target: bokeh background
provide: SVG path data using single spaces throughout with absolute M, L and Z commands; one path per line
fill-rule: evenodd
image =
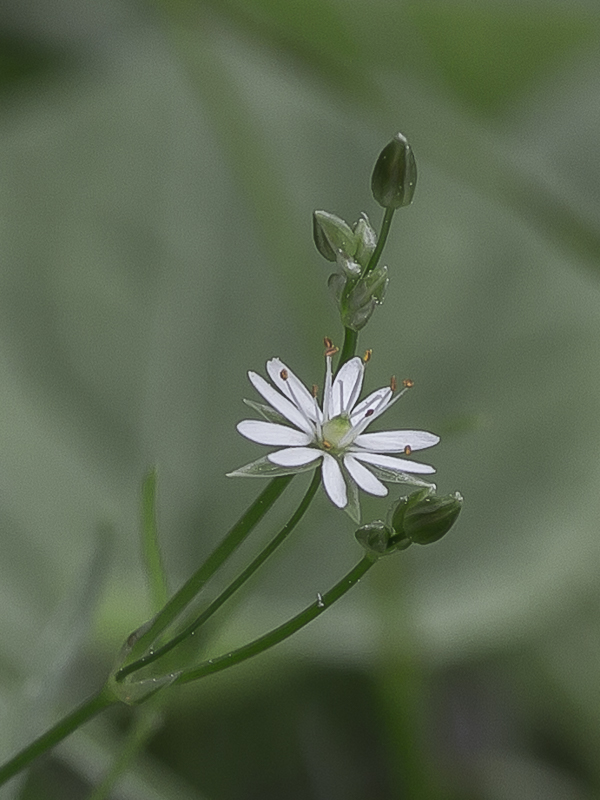
M 147 748 L 111 793 L 114 800 L 437 800 L 585 800 L 600 797 L 600 413 L 600 157 L 600 10 L 595 0 L 288 0 L 164 0 L 160 2 L 3 0 L 0 23 L 0 749 L 6 756 L 101 684 L 122 642 L 151 612 L 139 545 L 140 482 L 147 468 L 158 464 L 161 541 L 172 587 L 178 587 L 265 484 L 224 477 L 226 472 L 263 454 L 233 427 L 246 414 L 241 397 L 255 397 L 245 375 L 277 354 L 309 383 L 323 383 L 322 337 L 342 338 L 325 286 L 329 266 L 311 245 L 311 211 L 322 207 L 353 222 L 365 210 L 378 226 L 382 213 L 370 197 L 369 178 L 377 153 L 398 129 L 412 142 L 420 171 L 415 203 L 398 213 L 384 258 L 393 276 L 387 298 L 360 339 L 374 351 L 367 382 L 374 389 L 394 374 L 415 379 L 416 387 L 385 419 L 386 427 L 426 428 L 443 436 L 432 455 L 441 492 L 460 490 L 466 499 L 460 523 L 442 542 L 385 560 L 333 609 L 277 650 L 228 672 L 171 692 Z M 211 630 L 207 646 L 216 653 L 257 636 L 314 600 L 361 557 L 351 522 L 320 497 L 300 529 Z M 86 799 L 121 751 L 133 715 L 125 709 L 96 719 L 3 793 L 2 798 Z M 304 475 L 209 590 L 210 597 L 264 543 L 305 487 Z M 366 519 L 385 515 L 387 501 L 364 502 Z

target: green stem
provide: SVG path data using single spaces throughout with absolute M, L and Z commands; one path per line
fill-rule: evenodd
M 104 688 L 82 704 L 22 750 L 0 768 L 0 786 L 4 785 L 8 780 L 17 774 L 39 756 L 52 748 L 74 731 L 106 708 L 119 701 L 109 692 Z
M 358 331 L 346 327 L 344 330 L 344 341 L 337 367 L 336 372 L 340 369 L 342 365 L 355 356 L 358 339 Z
M 153 620 L 148 630 L 139 637 L 132 648 L 131 657 L 147 649 L 193 599 L 217 570 L 244 540 L 281 495 L 294 476 L 292 475 L 273 478 L 263 491 L 206 560 L 179 590 L 168 602 Z
M 190 636 L 214 614 L 256 571 L 285 540 L 303 517 L 316 493 L 321 481 L 321 472 L 320 468 L 315 471 L 314 475 L 305 495 L 295 512 L 281 530 L 240 575 L 197 617 L 183 630 L 176 636 L 161 647 L 118 670 L 114 680 L 121 681 L 130 674 L 156 661 Z
M 153 609 L 158 610 L 166 604 L 168 599 L 168 587 L 159 546 L 156 515 L 156 498 L 157 472 L 154 467 L 145 477 L 142 486 L 142 551 L 148 577 Z
M 175 679 L 174 684 L 183 684 L 229 668 L 265 651 L 288 638 L 316 618 L 354 586 L 360 579 L 374 564 L 375 560 L 369 556 L 364 556 L 334 587 L 324 594 L 317 596 L 317 600 L 293 618 L 282 625 L 248 644 L 214 659 L 209 659 L 193 669 L 184 671 Z
M 393 208 L 387 208 L 385 211 L 383 220 L 376 247 L 367 265 L 363 274 L 365 275 L 376 267 L 378 263 L 386 243 L 395 211 Z

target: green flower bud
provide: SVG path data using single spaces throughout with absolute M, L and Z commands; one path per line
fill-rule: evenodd
M 394 538 L 408 539 L 413 543 L 425 545 L 439 540 L 447 533 L 456 521 L 462 508 L 463 498 L 458 492 L 443 496 L 435 495 L 431 489 L 423 489 L 399 500 L 394 509 L 391 516 L 391 526 L 395 532 Z
M 357 238 L 357 249 L 354 258 L 362 267 L 366 267 L 377 245 L 377 236 L 375 231 L 371 225 L 366 214 L 363 214 L 354 226 L 353 230 Z
M 374 558 L 378 558 L 406 548 L 412 543 L 407 539 L 400 541 L 395 541 L 394 533 L 392 529 L 380 520 L 377 520 L 362 526 L 356 531 L 355 536 L 360 545 Z
M 368 321 L 374 310 L 375 306 L 382 303 L 389 282 L 387 266 L 379 266 L 362 277 L 350 290 L 346 296 L 342 298 L 341 303 L 342 321 L 345 326 L 357 331 L 362 329 Z
M 371 183 L 372 192 L 375 199 L 383 208 L 395 209 L 409 205 L 412 201 L 416 185 L 417 175 L 416 162 L 411 148 L 407 140 L 401 133 L 397 133 L 390 143 L 383 149 L 378 158 L 373 171 Z
M 335 261 L 339 252 L 351 258 L 355 255 L 357 244 L 357 237 L 350 227 L 344 220 L 329 212 L 317 210 L 313 212 L 313 236 L 316 247 L 324 258 L 330 261 Z

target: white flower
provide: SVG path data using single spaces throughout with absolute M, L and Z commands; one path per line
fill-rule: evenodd
M 323 485 L 328 496 L 335 505 L 346 510 L 358 522 L 360 517 L 357 486 L 372 495 L 385 496 L 389 491 L 382 481 L 430 486 L 430 484 L 406 473 L 430 474 L 436 471 L 432 466 L 389 454 L 410 455 L 413 451 L 431 447 L 439 442 L 439 437 L 426 431 L 404 430 L 364 433 L 367 427 L 394 403 L 413 382 L 406 381 L 402 392 L 396 393 L 395 379 L 390 386 L 378 389 L 359 402 L 365 368 L 364 361 L 356 357 L 345 363 L 333 380 L 331 360 L 335 349 L 326 350 L 326 376 L 321 409 L 316 398 L 316 386 L 312 394 L 289 368 L 277 358 L 268 361 L 266 366 L 272 385 L 255 372 L 248 372 L 249 380 L 269 405 L 246 400 L 247 404 L 260 413 L 266 420 L 244 420 L 237 425 L 237 430 L 245 437 L 255 442 L 280 448 L 260 459 L 229 474 L 233 476 L 276 476 L 313 469 L 321 460 Z

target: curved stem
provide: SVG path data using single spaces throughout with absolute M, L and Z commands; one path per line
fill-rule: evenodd
M 114 680 L 121 681 L 130 674 L 156 661 L 190 636 L 200 627 L 248 580 L 269 557 L 285 540 L 303 517 L 316 493 L 321 481 L 321 471 L 319 467 L 315 472 L 307 491 L 297 509 L 281 530 L 240 575 L 197 617 L 180 633 L 161 647 L 118 670 Z
M 193 599 L 217 570 L 244 540 L 280 496 L 293 478 L 294 474 L 273 478 L 267 486 L 206 560 L 167 603 L 154 619 L 149 627 L 135 642 L 129 656 L 134 658 L 134 654 L 142 652 L 154 642 L 156 637 L 160 635 Z
M 385 211 L 383 220 L 376 247 L 365 269 L 364 274 L 366 274 L 376 268 L 387 240 L 395 210 L 392 208 L 387 208 Z
M 16 775 L 27 766 L 36 758 L 53 747 L 82 725 L 102 711 L 119 701 L 104 687 L 99 692 L 83 703 L 76 709 L 35 740 L 0 767 L 0 786 Z
M 321 614 L 358 582 L 363 575 L 373 566 L 375 560 L 369 556 L 365 556 L 331 589 L 323 595 L 317 595 L 317 600 L 300 613 L 284 624 L 244 646 L 214 659 L 209 659 L 193 669 L 183 671 L 175 680 L 173 684 L 181 684 L 200 679 L 207 675 L 227 669 L 267 650 L 291 636 Z

